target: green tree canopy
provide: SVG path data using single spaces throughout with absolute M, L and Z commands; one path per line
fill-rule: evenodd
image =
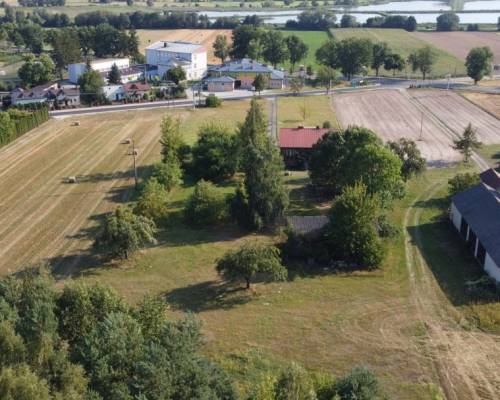
M 426 167 L 426 160 L 422 157 L 419 149 L 414 141 L 402 137 L 399 141 L 388 141 L 388 147 L 398 156 L 402 163 L 401 170 L 401 174 L 404 179 L 407 180 L 413 176 L 418 175 L 425 171 Z
M 262 90 L 266 89 L 267 85 L 267 79 L 265 75 L 261 74 L 257 74 L 254 79 L 253 83 L 252 83 L 255 89 L 259 94 L 259 96 L 262 91 Z
M 374 373 L 366 367 L 355 367 L 350 373 L 345 376 L 340 378 L 336 383 L 337 394 L 340 400 L 375 400 L 381 398 L 380 387 L 378 380 Z
M 256 273 L 263 273 L 267 274 L 274 280 L 284 280 L 287 276 L 287 271 L 281 262 L 280 252 L 278 248 L 274 246 L 267 246 L 252 242 L 247 242 L 238 249 L 227 252 L 222 258 L 217 261 L 216 268 L 218 273 L 228 280 L 244 280 L 246 284 L 246 289 L 250 288 L 251 281 Z
M 378 214 L 378 199 L 368 193 L 366 185 L 358 183 L 353 186 L 346 186 L 340 195 L 335 198 L 329 213 L 330 222 L 326 229 L 328 242 L 335 259 L 342 260 L 354 263 L 359 267 L 374 268 L 380 267 L 384 256 L 384 251 L 376 230 L 375 221 Z
M 229 46 L 227 41 L 227 37 L 224 35 L 217 35 L 215 40 L 212 46 L 214 50 L 214 55 L 221 60 L 221 64 L 222 62 L 223 64 L 229 55 Z
M 67 68 L 68 64 L 80 62 L 82 58 L 80 47 L 80 43 L 77 31 L 70 29 L 61 29 L 53 31 L 51 43 L 53 48 L 52 56 L 55 62 L 55 66 L 62 78 L 63 69 Z
M 186 73 L 184 69 L 180 66 L 175 66 L 177 67 L 170 68 L 166 73 L 166 79 L 172 81 L 177 85 L 182 81 L 186 80 Z
M 237 162 L 236 147 L 236 140 L 234 135 L 230 133 L 227 127 L 219 123 L 212 122 L 204 125 L 199 129 L 197 142 L 193 148 L 192 153 L 193 158 L 192 163 L 193 170 L 197 177 L 213 181 L 220 181 L 233 176 L 236 171 Z
M 377 77 L 379 74 L 380 67 L 384 66 L 386 59 L 390 53 L 390 48 L 386 42 L 373 43 L 372 53 L 373 51 L 371 66 L 375 71 Z
M 161 145 L 161 152 L 164 163 L 170 156 L 174 156 L 180 160 L 180 156 L 181 149 L 184 144 L 180 130 L 180 119 L 167 115 L 162 119 L 161 128 L 161 137 L 160 141 Z
M 296 35 L 290 35 L 285 38 L 285 42 L 288 49 L 290 63 L 291 65 L 291 72 L 293 72 L 295 68 L 295 65 L 306 57 L 309 50 L 307 44 L 303 41 Z
M 195 186 L 193 194 L 188 198 L 184 212 L 185 217 L 191 224 L 198 225 L 211 225 L 223 221 L 227 216 L 227 205 L 225 197 L 211 182 L 200 180 Z
M 130 254 L 136 251 L 143 246 L 150 243 L 156 243 L 154 236 L 156 232 L 156 227 L 154 222 L 149 218 L 142 216 L 135 215 L 129 208 L 123 207 L 118 207 L 115 211 L 105 219 L 101 233 L 96 240 L 96 244 L 112 256 L 124 258 L 128 258 Z
M 463 154 L 465 163 L 468 163 L 473 153 L 474 149 L 480 148 L 482 144 L 477 138 L 477 130 L 472 127 L 470 122 L 465 129 L 461 138 L 454 141 L 454 149 L 458 150 L 459 152 Z
M 436 31 L 456 31 L 460 29 L 460 19 L 458 15 L 452 12 L 447 12 L 438 16 L 436 22 L 437 22 L 436 27 Z
M 424 80 L 425 80 L 427 75 L 432 72 L 433 65 L 434 65 L 437 59 L 437 56 L 434 50 L 429 46 L 425 46 L 408 55 L 408 61 L 412 67 L 413 72 L 420 71 Z
M 466 190 L 480 183 L 481 181 L 479 175 L 476 173 L 459 173 L 449 180 L 448 179 L 449 193 L 451 197 Z
M 293 362 L 289 367 L 283 370 L 279 376 L 275 385 L 275 400 L 317 400 L 317 398 L 313 383 L 308 373 L 299 365 Z
M 277 30 L 268 30 L 260 38 L 262 46 L 262 55 L 265 60 L 270 63 L 276 68 L 277 64 L 285 62 L 290 56 L 287 44 L 281 32 Z
M 135 208 L 135 212 L 156 222 L 160 221 L 167 215 L 168 209 L 168 193 L 164 185 L 163 185 L 154 177 L 150 177 L 145 183 L 142 189 Z
M 117 84 L 121 83 L 121 73 L 117 65 L 115 64 L 113 64 L 110 71 L 108 75 L 108 82 L 111 84 Z
M 466 63 L 467 73 L 469 77 L 473 79 L 475 84 L 479 81 L 483 79 L 484 76 L 490 74 L 493 60 L 493 54 L 488 46 L 483 47 L 478 47 L 471 49 L 466 58 Z
M 89 69 L 80 76 L 78 80 L 78 84 L 80 87 L 80 96 L 82 102 L 90 105 L 103 103 L 105 99 L 102 88 L 104 84 L 103 80 L 99 73 L 90 69 Z
M 18 75 L 24 86 L 34 86 L 49 82 L 54 78 L 55 65 L 51 58 L 47 54 L 43 54 L 37 58 L 35 56 L 31 55 L 26 56 L 24 64 L 18 69 Z
M 405 67 L 406 64 L 404 59 L 401 55 L 394 53 L 390 53 L 392 54 L 388 54 L 384 61 L 384 68 L 388 71 L 393 71 L 393 76 L 395 76 L 396 71 L 402 71 Z

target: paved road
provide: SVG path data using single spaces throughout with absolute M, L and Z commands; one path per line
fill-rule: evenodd
M 341 93 L 359 90 L 393 88 L 406 88 L 412 85 L 418 85 L 424 87 L 444 89 L 448 88 L 456 90 L 470 90 L 485 93 L 500 94 L 500 87 L 491 87 L 472 85 L 470 78 L 454 78 L 449 81 L 445 79 L 429 80 L 425 81 L 412 79 L 382 78 L 369 77 L 364 80 L 368 81 L 371 85 L 356 88 L 350 87 L 332 89 L 329 93 Z M 54 117 L 60 117 L 121 111 L 142 109 L 192 107 L 194 102 L 190 99 L 184 99 L 180 100 L 174 100 L 104 106 L 51 111 L 50 115 Z M 293 96 L 294 94 L 290 92 L 263 92 L 260 97 L 269 99 L 280 97 Z M 231 101 L 251 98 L 255 94 L 249 91 L 242 94 L 222 99 L 225 101 Z M 307 90 L 299 93 L 298 96 L 309 96 L 325 94 L 327 90 L 321 89 L 315 90 Z

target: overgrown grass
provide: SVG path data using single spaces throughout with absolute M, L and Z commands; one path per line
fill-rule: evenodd
M 277 98 L 278 128 L 287 127 L 297 127 L 298 125 L 309 126 L 322 126 L 324 121 L 329 121 L 333 128 L 339 126 L 329 97 L 322 94 L 321 96 L 295 97 L 294 96 Z
M 484 145 L 480 147 L 477 151 L 482 157 L 486 159 L 491 166 L 495 168 L 500 168 L 500 144 L 495 144 L 491 145 Z
M 430 44 L 401 29 L 352 28 L 343 28 L 341 29 L 332 29 L 331 31 L 334 37 L 340 40 L 349 37 L 366 38 L 376 42 L 386 42 L 394 52 L 398 53 L 405 58 L 411 53 L 418 49 Z M 437 47 L 429 45 L 437 55 L 437 60 L 429 77 L 443 77 L 449 73 L 456 75 L 465 75 L 465 69 L 464 62 L 458 58 Z M 412 73 L 411 67 L 407 67 L 407 71 L 397 72 L 395 76 L 406 76 L 406 72 L 413 77 L 421 77 L 420 72 Z M 392 73 L 381 69 L 381 75 L 392 76 Z

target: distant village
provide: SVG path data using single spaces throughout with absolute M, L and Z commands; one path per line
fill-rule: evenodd
M 201 83 L 197 90 L 211 93 L 224 92 L 232 92 L 236 90 L 254 90 L 253 83 L 257 75 L 264 75 L 267 89 L 283 89 L 285 85 L 285 72 L 254 60 L 246 58 L 228 61 L 220 65 L 207 65 L 207 50 L 203 45 L 184 41 L 158 41 L 147 47 L 145 51 L 146 64 L 133 65 L 130 58 L 96 59 L 67 65 L 68 79 L 51 82 L 28 89 L 18 87 L 11 91 L 11 103 L 14 107 L 36 104 L 46 104 L 52 109 L 80 107 L 81 91 L 77 81 L 89 68 L 99 73 L 104 83 L 102 90 L 107 102 L 136 102 L 157 99 L 172 98 L 171 88 L 177 84 L 166 79 L 168 70 L 181 67 L 185 74 L 186 80 Z M 110 74 L 113 68 L 119 71 L 120 83 L 110 82 Z

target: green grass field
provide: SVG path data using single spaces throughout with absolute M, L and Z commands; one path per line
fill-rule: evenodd
M 345 28 L 343 29 L 331 29 L 332 35 L 339 40 L 349 37 L 367 38 L 375 42 L 386 42 L 394 52 L 401 54 L 405 58 L 412 52 L 429 44 L 415 37 L 404 30 L 398 29 L 381 29 L 359 28 Z M 465 75 L 466 71 L 463 61 L 439 48 L 431 46 L 438 56 L 430 77 L 443 77 L 449 73 L 456 75 Z M 413 73 L 409 66 L 407 70 L 409 76 L 416 77 L 422 76 L 419 72 Z M 382 69 L 380 74 L 392 76 L 392 72 L 388 72 Z M 396 76 L 406 76 L 406 70 L 396 74 Z
M 284 30 L 283 33 L 285 36 L 296 35 L 306 43 L 309 48 L 309 50 L 306 58 L 298 64 L 306 66 L 312 65 L 314 70 L 318 65 L 315 56 L 316 51 L 329 37 L 327 32 L 321 31 L 294 31 Z M 282 66 L 289 69 L 291 64 L 287 63 Z M 297 64 L 294 68 L 298 68 Z
M 480 147 L 477 151 L 480 155 L 488 161 L 491 166 L 498 169 L 500 166 L 500 144 L 495 144 L 491 145 L 484 145 Z
M 329 97 L 322 95 L 323 96 L 293 97 L 295 96 L 285 97 L 280 97 L 277 99 L 278 119 L 278 127 L 297 127 L 298 125 L 309 126 L 322 126 L 324 121 L 329 121 L 333 127 L 337 127 L 338 123 Z

